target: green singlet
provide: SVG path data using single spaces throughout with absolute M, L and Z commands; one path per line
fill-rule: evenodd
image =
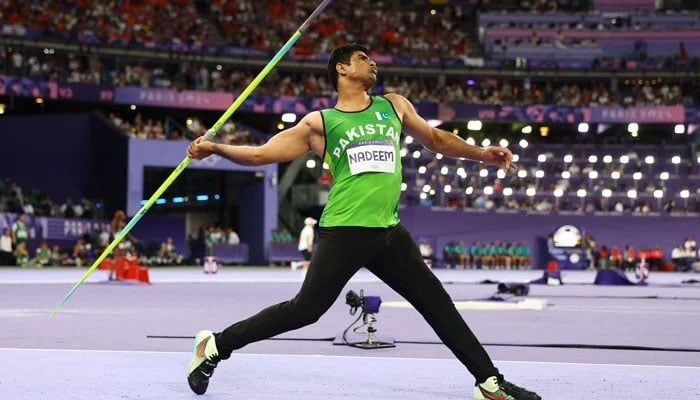
M 372 96 L 370 105 L 366 109 L 355 112 L 346 112 L 335 109 L 326 109 L 321 111 L 324 126 L 326 142 L 324 161 L 329 165 L 333 181 L 328 200 L 319 223 L 323 227 L 346 226 L 379 227 L 390 227 L 399 224 L 397 212 L 402 180 L 400 148 L 401 120 L 388 99 L 378 96 Z

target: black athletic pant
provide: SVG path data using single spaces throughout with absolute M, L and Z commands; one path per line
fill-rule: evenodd
M 235 323 L 216 336 L 217 347 L 222 358 L 227 359 L 233 351 L 251 343 L 269 338 L 316 322 L 334 303 L 349 280 L 363 265 L 412 304 L 431 326 L 443 342 L 469 370 L 479 383 L 491 376 L 502 378 L 483 347 L 466 324 L 438 279 L 424 264 L 418 248 L 407 230 L 402 225 L 389 228 L 340 227 L 320 228 L 318 246 L 312 257 L 305 279 L 299 293 L 293 299 L 269 307 L 248 319 Z

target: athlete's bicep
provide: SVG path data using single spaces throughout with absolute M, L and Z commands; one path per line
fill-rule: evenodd
M 322 120 L 319 112 L 312 112 L 301 119 L 297 125 L 282 131 L 275 135 L 266 143 L 260 147 L 261 155 L 264 163 L 273 163 L 290 161 L 313 150 L 311 146 L 311 139 L 320 129 L 322 132 Z

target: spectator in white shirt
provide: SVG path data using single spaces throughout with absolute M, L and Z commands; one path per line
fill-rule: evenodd
M 227 243 L 231 245 L 235 245 L 240 244 L 240 240 L 239 236 L 233 229 L 229 228 L 227 230 L 227 237 L 228 235 Z
M 12 240 L 10 229 L 5 228 L 3 232 L 2 236 L 0 236 L 0 265 L 15 265 L 15 259 L 13 255 Z
M 671 261 L 674 266 L 676 271 L 684 271 L 686 267 L 686 262 L 688 253 L 687 252 L 683 245 L 679 245 L 673 249 L 671 253 Z
M 33 205 L 29 202 L 29 200 L 27 196 L 25 196 L 23 204 L 23 210 L 24 214 L 29 215 L 34 215 L 34 209 Z
M 696 243 L 696 241 L 690 236 L 688 236 L 685 241 L 683 245 L 688 255 L 688 256 L 693 257 L 695 256 L 695 252 L 697 248 Z
M 305 224 L 304 228 L 302 229 L 300 233 L 298 245 L 298 249 L 304 258 L 301 264 L 305 272 L 308 268 L 310 259 L 313 251 L 314 233 L 314 227 L 318 221 L 315 218 L 307 217 L 304 222 Z M 296 269 L 295 267 L 299 265 L 292 263 L 292 269 Z

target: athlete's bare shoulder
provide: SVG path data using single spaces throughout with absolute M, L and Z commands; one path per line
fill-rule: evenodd
M 383 96 L 392 103 L 392 105 L 401 118 L 402 119 L 406 112 L 410 108 L 411 104 L 407 98 L 399 94 L 393 93 L 388 93 Z
M 298 122 L 314 132 L 318 133 L 323 131 L 323 120 L 320 111 L 312 111 L 304 116 L 304 117 Z

